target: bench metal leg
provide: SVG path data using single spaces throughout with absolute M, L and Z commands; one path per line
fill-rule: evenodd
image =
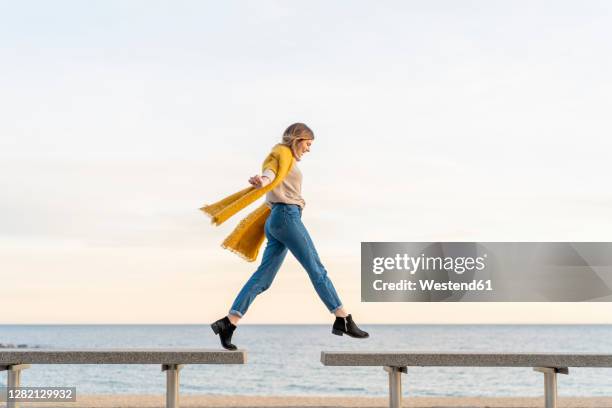
M 7 370 L 7 388 L 20 387 L 21 381 L 21 370 L 28 368 L 30 368 L 31 364 L 15 364 L 17 365 L 0 366 L 0 371 Z M 18 408 L 18 402 L 12 401 L 7 401 L 7 408 Z
M 183 365 L 181 364 L 162 364 L 162 371 L 166 371 L 166 408 L 179 408 L 179 372 Z
M 545 404 L 545 408 L 557 408 L 557 373 L 568 374 L 569 372 L 568 368 L 535 367 L 533 371 L 536 371 L 544 373 L 544 386 L 545 390 L 544 394 Z
M 407 367 L 395 367 L 385 366 L 383 369 L 389 373 L 389 408 L 401 408 L 402 404 L 402 394 L 401 373 L 407 373 Z

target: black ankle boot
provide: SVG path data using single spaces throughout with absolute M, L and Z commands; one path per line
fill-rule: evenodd
M 233 333 L 237 326 L 231 323 L 231 322 L 227 316 L 223 317 L 225 318 L 220 319 L 210 325 L 215 334 L 218 334 L 220 338 L 221 344 L 225 349 L 232 350 L 236 350 L 237 348 L 233 343 L 232 345 L 231 340 Z
M 350 313 L 346 318 L 337 317 L 333 325 L 332 332 L 334 334 L 341 336 L 344 334 L 346 334 L 351 337 L 358 338 L 365 338 L 370 337 L 368 333 L 360 329 L 353 320 Z

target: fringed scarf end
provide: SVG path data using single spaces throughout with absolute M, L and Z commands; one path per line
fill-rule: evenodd
M 228 250 L 242 258 L 244 260 L 248 262 L 254 262 L 256 259 L 256 257 L 252 258 L 246 255 L 242 252 L 232 247 L 227 245 L 224 243 L 222 243 L 221 246 L 224 249 Z
M 210 212 L 209 207 L 210 206 L 205 206 L 198 209 L 203 212 L 206 216 L 210 218 L 210 221 L 212 225 L 218 226 L 217 218 Z

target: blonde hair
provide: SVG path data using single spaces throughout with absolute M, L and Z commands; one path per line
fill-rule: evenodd
M 303 123 L 294 123 L 287 128 L 284 132 L 282 137 L 281 144 L 289 146 L 294 154 L 296 150 L 297 144 L 302 140 L 314 140 L 314 133 L 308 126 Z

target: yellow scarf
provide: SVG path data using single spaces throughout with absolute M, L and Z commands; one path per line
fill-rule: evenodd
M 201 207 L 200 210 L 210 217 L 212 225 L 219 225 L 239 211 L 259 198 L 282 182 L 291 169 L 295 161 L 290 147 L 282 144 L 276 144 L 262 164 L 262 172 L 268 169 L 272 170 L 276 175 L 273 182 L 261 188 L 249 187 L 239 191 L 215 203 Z M 249 262 L 256 260 L 261 245 L 265 239 L 264 224 L 270 213 L 270 208 L 264 203 L 242 220 L 233 231 L 223 242 L 220 246 L 237 254 Z

